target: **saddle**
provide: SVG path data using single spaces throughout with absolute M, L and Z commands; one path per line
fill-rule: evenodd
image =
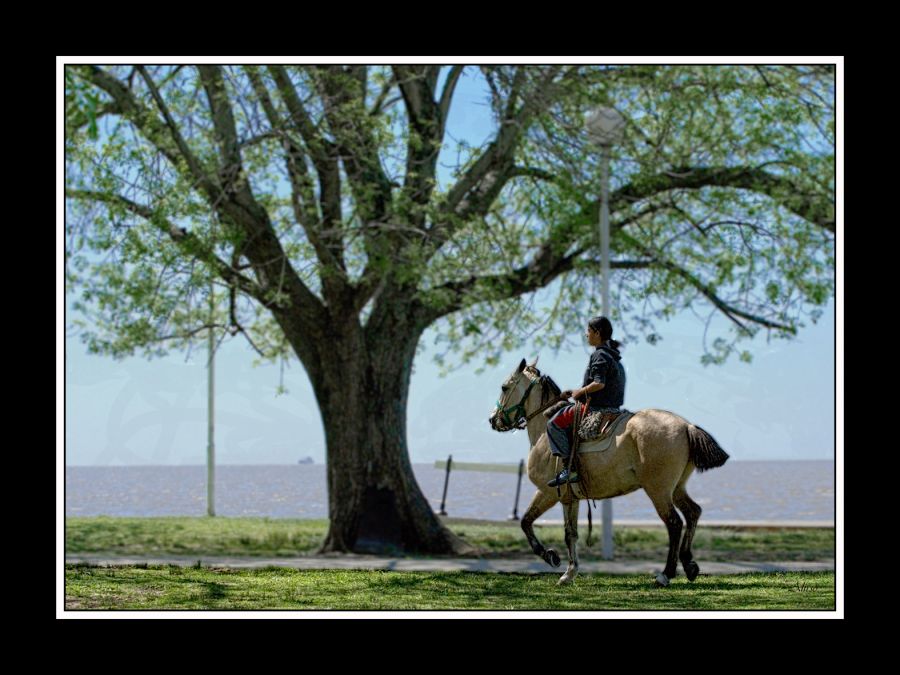
M 629 411 L 624 409 L 614 412 L 596 411 L 586 416 L 579 427 L 578 434 L 580 439 L 586 442 L 600 440 L 604 438 L 613 428 L 617 420 L 624 414 L 630 415 Z

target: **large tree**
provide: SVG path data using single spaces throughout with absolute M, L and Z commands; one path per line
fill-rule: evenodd
M 211 327 L 245 337 L 265 358 L 299 357 L 313 385 L 326 434 L 330 524 L 323 551 L 366 551 L 392 547 L 431 552 L 460 552 L 466 545 L 440 524 L 414 479 L 406 443 L 406 413 L 412 363 L 424 331 L 437 322 L 449 352 L 494 363 L 500 352 L 530 339 L 555 347 L 596 309 L 595 283 L 600 271 L 597 235 L 599 183 L 598 157 L 583 129 L 585 112 L 598 105 L 614 106 L 628 119 L 625 140 L 616 150 L 610 201 L 614 315 L 627 334 L 658 341 L 656 322 L 686 308 L 728 318 L 714 324 L 704 359 L 719 362 L 758 330 L 790 338 L 834 293 L 834 69 L 827 66 L 670 67 L 524 66 L 277 66 L 73 66 L 66 68 L 67 280 L 78 293 L 79 326 L 91 351 L 123 356 L 141 349 L 151 356 L 189 343 Z M 491 118 L 495 132 L 480 147 L 448 136 L 447 127 L 462 79 L 483 86 L 484 103 L 467 111 Z

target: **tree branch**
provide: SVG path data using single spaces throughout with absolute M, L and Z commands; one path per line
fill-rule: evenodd
M 326 237 L 322 231 L 312 180 L 307 169 L 305 153 L 301 145 L 292 138 L 285 128 L 284 122 L 278 114 L 261 77 L 255 67 L 246 67 L 245 71 L 269 121 L 274 131 L 269 134 L 279 139 L 285 152 L 285 162 L 292 189 L 292 205 L 296 219 L 304 229 L 321 263 L 334 266 L 343 272 L 345 268 L 341 238 L 343 232 L 339 229 L 331 232 L 338 245 L 323 241 Z
M 768 328 L 781 330 L 795 334 L 797 330 L 791 326 L 782 325 L 759 316 L 754 315 L 729 305 L 716 294 L 714 289 L 696 276 L 640 243 L 635 238 L 621 230 L 618 235 L 628 243 L 644 253 L 647 257 L 656 261 L 657 265 L 685 279 L 705 297 L 720 311 L 740 328 L 744 332 L 750 334 L 749 329 L 735 317 L 739 317 Z
M 675 189 L 699 189 L 705 187 L 727 187 L 754 191 L 768 196 L 796 215 L 834 234 L 835 226 L 833 202 L 803 191 L 789 178 L 768 173 L 760 167 L 682 167 L 641 180 L 637 185 L 630 184 L 616 191 L 610 200 L 611 209 L 621 208 L 638 200 Z M 599 210 L 599 201 L 595 206 Z
M 238 192 L 235 199 L 227 199 L 218 182 L 209 176 L 187 146 L 154 83 L 144 68 L 140 71 L 165 121 L 161 122 L 135 99 L 132 92 L 110 74 L 95 66 L 86 66 L 81 70 L 85 77 L 112 97 L 123 113 L 156 148 L 166 156 L 179 173 L 184 173 L 184 162 L 189 167 L 188 174 L 204 190 L 213 213 L 222 208 L 224 219 L 242 228 L 248 235 L 244 250 L 246 256 L 254 265 L 254 270 L 262 288 L 269 289 L 274 282 L 279 290 L 286 281 L 291 302 L 311 323 L 320 320 L 322 315 L 322 303 L 303 283 L 290 266 L 269 221 L 267 213 L 246 193 Z
M 497 135 L 482 155 L 457 182 L 450 190 L 431 231 L 432 239 L 429 257 L 435 253 L 452 235 L 454 231 L 470 218 L 484 215 L 512 176 L 515 168 L 515 153 L 520 141 L 534 118 L 550 107 L 555 100 L 556 85 L 577 73 L 577 67 L 565 72 L 559 82 L 554 82 L 562 70 L 558 67 L 547 68 L 533 84 L 530 95 L 519 93 L 519 88 L 524 89 L 524 66 L 517 71 L 511 96 L 524 99 L 518 109 L 509 101 Z
M 82 76 L 112 97 L 125 117 L 165 156 L 179 173 L 187 173 L 205 193 L 213 212 L 220 206 L 228 209 L 223 213 L 225 219 L 242 227 L 250 234 L 246 251 L 248 259 L 253 263 L 262 288 L 267 289 L 275 279 L 281 285 L 286 279 L 289 284 L 288 295 L 298 311 L 313 323 L 321 318 L 322 304 L 291 269 L 287 277 L 284 273 L 286 258 L 275 235 L 264 209 L 245 200 L 234 201 L 227 199 L 216 180 L 207 173 L 187 146 L 149 74 L 142 69 L 142 75 L 165 121 L 161 123 L 152 113 L 136 100 L 132 92 L 110 74 L 95 66 L 86 66 L 81 69 Z M 116 196 L 107 194 L 108 200 L 114 200 Z
M 391 217 L 393 204 L 392 185 L 381 164 L 378 145 L 370 117 L 365 114 L 365 88 L 358 73 L 355 77 L 338 66 L 321 66 L 316 69 L 315 83 L 324 103 L 325 118 L 332 133 L 354 197 L 355 216 L 359 222 L 367 258 L 367 265 L 355 289 L 353 306 L 361 309 L 366 303 L 377 284 L 373 277 L 384 261 L 405 247 L 405 237 L 385 226 Z
M 537 82 L 531 95 L 526 97 L 518 111 L 514 115 L 511 107 L 506 111 L 512 115 L 501 120 L 498 134 L 487 150 L 479 159 L 457 182 L 449 191 L 444 210 L 463 218 L 478 211 L 485 203 L 490 204 L 486 197 L 495 194 L 497 183 L 500 188 L 509 176 L 505 173 L 512 168 L 514 154 L 520 138 L 524 134 L 532 119 L 554 101 L 550 85 L 561 69 L 554 67 L 548 69 Z M 476 187 L 481 195 L 470 195 Z M 493 180 L 488 180 L 493 172 Z M 470 199 L 463 201 L 469 194 Z
M 320 195 L 319 200 L 323 221 L 322 225 L 327 229 L 343 229 L 341 205 L 341 183 L 337 148 L 317 130 L 301 101 L 284 67 L 280 66 L 270 66 L 269 71 L 276 83 L 279 93 L 287 108 L 295 127 L 301 135 L 315 167 L 319 179 Z
M 139 103 L 128 88 L 107 72 L 96 66 L 84 66 L 80 68 L 83 77 L 112 97 L 122 115 L 133 123 L 152 144 L 176 167 L 185 162 L 195 182 L 213 199 L 218 198 L 218 188 L 185 143 L 159 94 L 145 70 L 141 67 L 141 72 L 163 116 L 165 123 L 161 123 L 152 112 Z
M 437 75 L 431 66 L 395 66 L 394 70 L 406 105 L 410 138 L 407 147 L 406 169 L 403 190 L 410 203 L 417 205 L 428 205 L 436 184 L 436 166 L 441 147 L 444 127 L 440 107 L 434 100 Z M 410 210 L 404 217 L 412 224 L 424 229 L 425 217 L 424 212 Z
M 444 316 L 460 310 L 473 303 L 489 299 L 507 299 L 535 291 L 549 284 L 559 276 L 573 269 L 586 249 L 578 248 L 568 255 L 553 255 L 550 246 L 545 244 L 535 256 L 530 263 L 504 274 L 473 276 L 461 281 L 450 282 L 424 293 L 444 300 L 437 307 L 433 307 L 423 298 L 418 301 L 416 311 L 420 313 L 422 319 L 431 323 Z M 652 266 L 653 261 L 633 260 L 610 261 L 610 269 L 640 269 Z
M 372 108 L 369 112 L 369 116 L 373 117 L 380 115 L 383 110 L 385 110 L 396 102 L 402 99 L 402 95 L 394 97 L 388 101 L 387 98 L 390 92 L 397 84 L 396 75 L 391 71 L 391 75 L 387 82 L 383 84 L 381 91 Z
M 168 236 L 174 242 L 189 256 L 203 262 L 212 263 L 219 276 L 230 285 L 240 287 L 243 292 L 264 304 L 265 289 L 239 273 L 236 269 L 216 256 L 212 248 L 203 242 L 195 235 L 174 224 L 150 208 L 119 195 L 66 188 L 66 197 L 119 205 L 150 222 L 162 233 Z
M 242 252 L 254 266 L 254 270 L 265 286 L 272 287 L 277 278 L 277 289 L 288 291 L 293 302 L 301 305 L 297 308 L 315 315 L 322 311 L 321 304 L 302 281 L 290 264 L 272 225 L 267 210 L 257 202 L 243 171 L 234 117 L 220 66 L 199 66 L 200 77 L 208 97 L 222 157 L 218 171 L 225 198 L 216 202 L 213 207 L 242 229 L 247 236 L 241 247 Z
M 466 66 L 458 65 L 452 67 L 445 83 L 439 104 L 440 117 L 442 121 L 442 131 L 440 135 L 442 138 L 451 103 L 455 90 L 457 84 Z
M 509 174 L 509 178 L 522 177 L 530 177 L 552 183 L 559 183 L 559 177 L 552 173 L 543 169 L 535 167 L 514 166 Z
M 469 304 L 487 299 L 510 298 L 543 288 L 560 275 L 572 269 L 589 247 L 580 247 L 567 255 L 562 255 L 554 241 L 565 235 L 565 226 L 560 226 L 554 231 L 529 264 L 505 274 L 472 276 L 465 280 L 448 283 L 423 293 L 442 300 L 437 308 L 430 305 L 426 298 L 420 298 L 417 310 L 429 323 L 463 308 Z M 686 280 L 744 332 L 749 334 L 749 329 L 736 317 L 742 318 L 765 327 L 795 333 L 795 328 L 778 323 L 731 306 L 719 297 L 712 288 L 696 276 L 643 245 L 624 231 L 624 224 L 618 223 L 611 229 L 646 257 L 642 260 L 610 260 L 610 269 L 643 269 L 655 267 L 666 269 Z
M 354 193 L 355 206 L 362 222 L 380 222 L 388 216 L 391 203 L 391 183 L 381 166 L 377 143 L 371 130 L 365 127 L 369 119 L 364 115 L 365 89 L 361 85 L 359 78 L 345 72 L 338 66 L 322 66 L 317 68 L 316 84 L 324 102 L 325 116 L 332 133 L 337 142 L 336 146 Z

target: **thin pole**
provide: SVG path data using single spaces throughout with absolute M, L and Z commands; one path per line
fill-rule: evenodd
M 602 288 L 602 307 L 604 315 L 611 318 L 611 311 L 609 293 L 609 277 L 610 273 L 609 258 L 609 176 L 610 144 L 603 144 L 601 148 L 601 209 L 600 228 L 601 250 Z M 613 542 L 612 503 L 611 499 L 604 499 L 602 503 L 602 528 L 603 532 L 602 555 L 603 559 L 612 559 L 614 554 Z
M 444 487 L 443 494 L 439 515 L 447 515 L 445 508 L 446 497 L 450 474 L 452 461 L 452 455 L 448 456 L 445 478 L 445 483 Z
M 214 322 L 214 287 L 211 283 L 209 299 L 210 323 L 208 342 L 208 435 L 207 458 L 207 500 L 208 506 L 207 510 L 208 516 L 215 516 L 214 495 L 215 477 L 214 412 L 214 368 L 215 338 L 213 326 Z
M 514 505 L 514 509 L 512 514 L 509 520 L 519 520 L 517 510 L 519 499 L 524 466 L 524 460 L 520 460 L 518 472 L 518 478 L 516 494 Z

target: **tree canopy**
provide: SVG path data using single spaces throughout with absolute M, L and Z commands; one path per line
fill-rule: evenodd
M 210 324 L 207 296 L 213 283 L 219 288 L 215 325 L 244 335 L 266 359 L 287 355 L 290 345 L 270 309 L 293 305 L 309 323 L 326 320 L 322 308 L 341 306 L 367 323 L 386 284 L 410 288 L 424 324 L 438 323 L 446 349 L 438 359 L 484 357 L 487 363 L 531 337 L 554 348 L 597 307 L 599 162 L 584 128 L 584 114 L 597 104 L 617 108 L 628 120 L 624 142 L 614 149 L 610 203 L 613 313 L 627 337 L 660 340 L 660 321 L 690 307 L 702 322 L 719 315 L 706 342 L 706 361 L 720 361 L 739 349 L 739 342 L 762 328 L 775 337 L 792 337 L 807 319 L 815 320 L 834 288 L 834 69 L 829 66 L 662 66 L 323 66 L 73 66 L 66 68 L 67 280 L 80 290 L 77 325 L 92 352 L 159 354 L 193 339 Z M 479 147 L 446 134 L 460 82 L 480 85 L 495 132 Z

